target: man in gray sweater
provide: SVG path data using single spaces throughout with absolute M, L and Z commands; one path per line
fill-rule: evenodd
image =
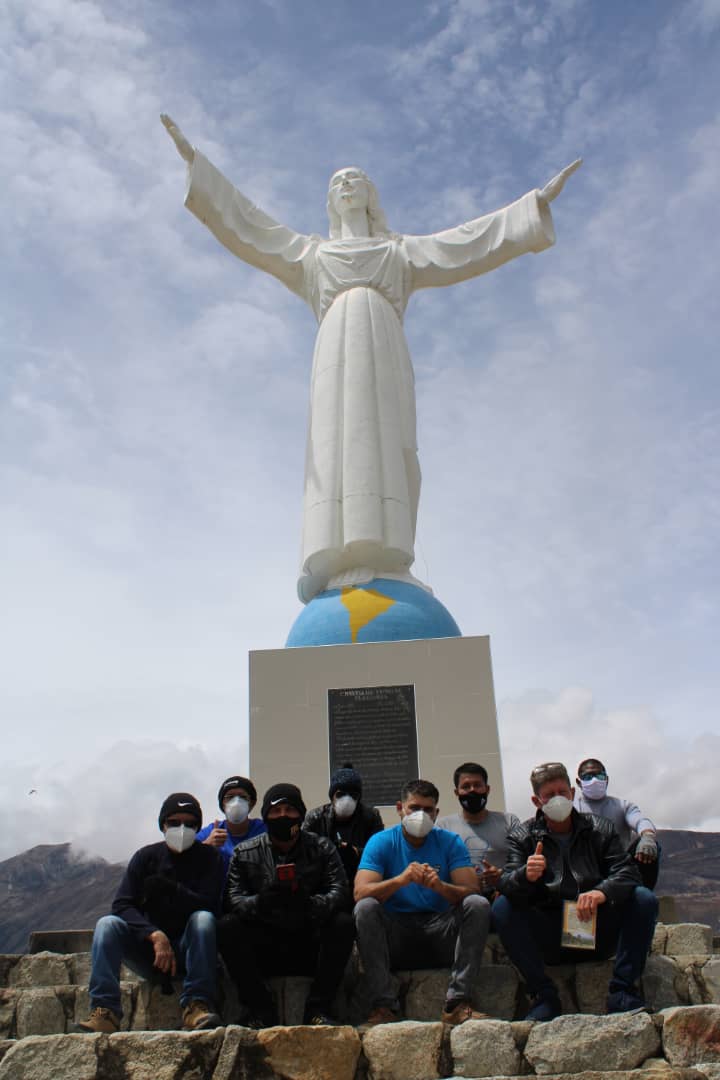
M 591 813 L 611 821 L 624 848 L 632 853 L 637 862 L 643 883 L 647 888 L 654 889 L 658 877 L 660 848 L 657 841 L 656 828 L 652 821 L 644 815 L 637 805 L 627 800 L 607 795 L 609 778 L 605 766 L 599 759 L 589 758 L 580 763 L 577 770 L 577 785 L 574 800 L 575 809 L 584 813 Z

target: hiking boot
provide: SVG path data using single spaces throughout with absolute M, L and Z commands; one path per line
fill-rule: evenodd
M 211 1010 L 210 1006 L 204 1001 L 195 999 L 183 1008 L 182 1019 L 182 1030 L 187 1031 L 205 1030 L 220 1026 L 221 1022 L 220 1016 Z
M 547 1022 L 561 1015 L 562 1009 L 559 997 L 555 991 L 541 992 L 535 999 L 535 1003 L 524 1018 L 528 1020 L 540 1022 Z
M 253 1011 L 249 1006 L 242 1006 L 240 1016 L 236 1022 L 240 1025 L 255 1030 L 261 1030 L 267 1028 L 274 1027 L 279 1025 L 279 1018 L 274 1005 L 266 1008 L 260 1008 Z
M 650 1011 L 645 1001 L 635 988 L 627 990 L 617 990 L 609 992 L 606 1003 L 607 1014 L 628 1013 L 637 1013 Z
M 491 1018 L 485 1013 L 474 1010 L 471 1004 L 464 1000 L 455 1001 L 446 1003 L 441 1015 L 441 1022 L 453 1026 L 461 1024 L 470 1019 L 481 1020 L 486 1020 Z
M 379 1005 L 372 1009 L 365 1022 L 365 1026 L 372 1026 L 397 1022 L 399 1018 L 396 1012 L 387 1006 Z
M 111 1034 L 116 1033 L 119 1029 L 121 1020 L 120 1016 L 108 1008 L 102 1007 L 95 1007 L 86 1021 L 75 1024 L 73 1030 L 79 1033 L 96 1033 Z

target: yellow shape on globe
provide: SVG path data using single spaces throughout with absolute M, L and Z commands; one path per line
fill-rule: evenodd
M 352 587 L 343 587 L 341 593 L 341 601 L 348 611 L 350 620 L 351 642 L 356 644 L 358 632 L 374 619 L 396 603 L 396 600 L 373 589 L 364 589 Z

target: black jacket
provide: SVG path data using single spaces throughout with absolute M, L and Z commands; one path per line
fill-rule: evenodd
M 124 919 L 139 940 L 145 940 L 154 930 L 161 929 L 172 941 L 181 937 L 189 916 L 196 911 L 206 910 L 216 915 L 219 911 L 223 885 L 224 869 L 222 858 L 214 848 L 196 841 L 188 850 L 179 854 L 171 851 L 164 840 L 140 849 L 132 856 L 124 874 L 112 905 L 112 913 Z M 147 879 L 158 875 L 167 880 L 163 895 L 157 895 L 151 901 L 145 896 Z
M 580 893 L 595 889 L 602 891 L 610 902 L 621 902 L 627 899 L 635 887 L 641 884 L 640 874 L 631 855 L 625 851 L 611 822 L 591 814 L 572 812 L 572 833 L 569 847 L 565 852 L 548 829 L 541 810 L 534 817 L 513 829 L 508 838 L 508 856 L 498 890 L 514 902 L 545 907 L 559 907 L 564 899 L 575 899 Z M 524 873 L 528 857 L 534 853 L 538 842 L 542 842 L 548 869 L 538 882 L 529 882 Z M 563 890 L 563 854 L 567 855 L 570 870 L 575 883 L 575 895 L 569 896 Z
M 350 896 L 346 875 L 336 849 L 330 840 L 302 831 L 296 845 L 287 853 L 282 855 L 274 849 L 269 836 L 264 834 L 238 845 L 232 855 L 227 875 L 224 898 L 224 911 L 252 920 L 262 917 L 258 907 L 258 895 L 277 887 L 277 865 L 289 863 L 294 864 L 296 881 L 299 889 L 307 900 L 311 920 L 319 924 L 326 922 L 338 911 L 349 906 Z
M 378 809 L 366 805 L 360 800 L 351 818 L 341 821 L 336 818 L 332 803 L 327 803 L 308 812 L 303 823 L 303 829 L 329 839 L 337 848 L 350 883 L 352 885 L 363 849 L 371 836 L 385 828 Z

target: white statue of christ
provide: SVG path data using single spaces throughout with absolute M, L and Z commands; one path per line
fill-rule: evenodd
M 388 229 L 374 185 L 360 168 L 342 168 L 331 177 L 327 205 L 330 221 L 330 239 L 301 234 L 276 222 L 242 195 L 186 138 L 166 114 L 161 119 L 189 168 L 186 205 L 231 252 L 248 263 L 275 276 L 310 305 L 319 323 L 313 360 L 305 472 L 302 556 L 298 593 L 305 604 L 323 590 L 390 577 L 419 584 L 411 573 L 420 487 L 420 472 L 417 455 L 414 376 L 403 328 L 404 311 L 413 290 L 453 284 L 490 271 L 521 254 L 541 251 L 555 243 L 550 204 L 582 161 L 573 162 L 541 189 L 532 191 L 506 207 L 449 230 L 424 236 L 398 235 Z

